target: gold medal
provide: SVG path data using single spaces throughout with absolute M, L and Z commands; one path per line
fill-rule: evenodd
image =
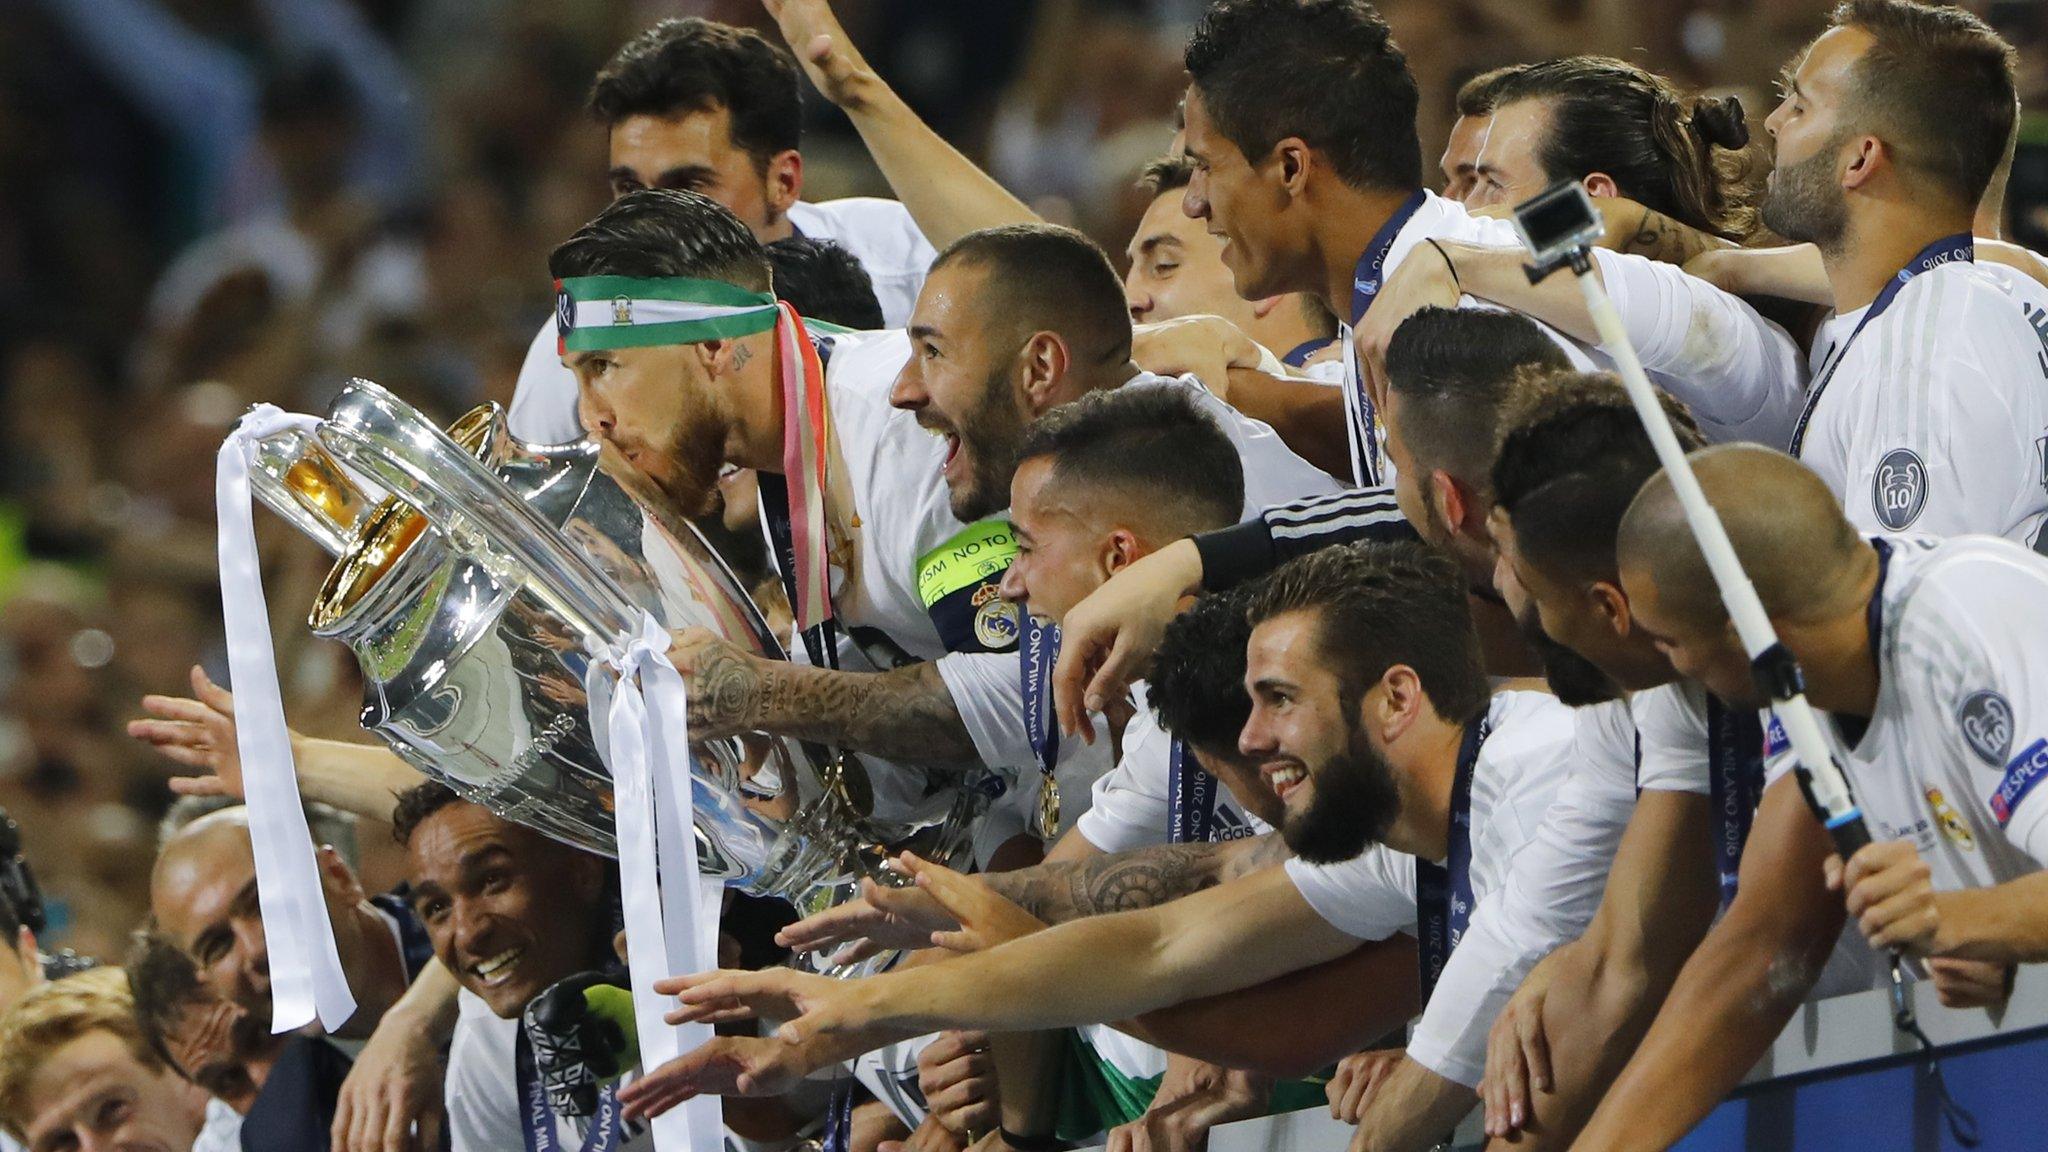
M 1040 800 L 1037 813 L 1036 835 L 1043 840 L 1050 841 L 1058 835 L 1060 824 L 1060 796 L 1057 782 L 1052 772 L 1043 773 Z

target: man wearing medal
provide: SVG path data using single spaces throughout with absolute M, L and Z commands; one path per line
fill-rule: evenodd
M 529 1030 L 521 1020 L 536 997 L 570 977 L 599 971 L 614 963 L 607 861 L 561 844 L 464 800 L 440 783 L 425 783 L 401 796 L 393 818 L 394 834 L 407 849 L 412 901 L 439 958 L 461 985 L 460 1012 L 448 1058 L 447 1097 L 451 1152 L 639 1152 L 652 1147 L 651 1133 L 626 1126 L 612 1085 L 600 1086 L 588 1117 L 557 1116 Z

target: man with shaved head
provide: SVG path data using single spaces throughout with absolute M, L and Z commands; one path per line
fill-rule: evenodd
M 258 900 L 254 854 L 246 808 L 235 807 L 196 820 L 165 842 L 151 877 L 151 911 L 163 932 L 196 962 L 202 979 L 228 1000 L 265 1019 L 271 1006 L 267 940 Z M 425 936 L 400 902 L 367 896 L 357 876 L 329 845 L 318 850 L 321 879 L 339 955 L 359 1008 L 338 1036 L 365 1039 L 388 1009 L 396 1005 L 425 961 Z
M 1677 1138 L 1706 1113 L 1766 1049 L 1817 977 L 1828 936 L 1817 924 L 1781 949 L 1756 949 L 1745 936 L 1744 902 L 1805 902 L 1822 884 L 1846 891 L 1846 909 L 1872 945 L 1930 957 L 1936 966 L 1959 960 L 2002 967 L 2048 957 L 2048 886 L 2039 869 L 2048 852 L 2048 801 L 2030 795 L 2048 768 L 2048 681 L 2030 659 L 2048 640 L 2048 561 L 1998 537 L 1862 537 L 1820 476 L 1789 456 L 1756 446 L 1728 445 L 1695 454 L 1694 468 L 1782 642 L 1798 660 L 1835 757 L 1849 776 L 1875 841 L 1842 867 L 1787 776 L 1794 760 L 1775 721 L 1769 728 L 1767 781 L 1751 844 L 1765 838 L 1764 828 L 1803 824 L 1809 844 L 1801 867 L 1789 852 L 1765 876 L 1756 852 L 1744 854 L 1736 904 L 1696 950 L 1631 1063 L 1618 1079 L 1582 1138 L 1584 1147 L 1638 1146 Z M 1733 706 L 1767 705 L 1668 479 L 1661 472 L 1646 484 L 1623 520 L 1616 544 L 1620 576 L 1636 621 L 1681 672 Z

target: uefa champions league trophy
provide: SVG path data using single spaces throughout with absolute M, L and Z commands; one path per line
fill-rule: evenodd
M 497 405 L 476 408 L 444 431 L 377 384 L 355 379 L 336 398 L 327 417 L 258 438 L 249 486 L 263 503 L 338 557 L 310 612 L 312 632 L 345 643 L 359 660 L 366 686 L 361 722 L 413 766 L 494 812 L 578 847 L 617 856 L 615 807 L 603 716 L 587 692 L 593 660 L 652 619 L 666 630 L 698 625 L 758 655 L 784 655 L 761 612 L 695 527 L 670 515 L 650 484 L 615 450 L 591 441 L 536 447 L 513 438 Z M 882 846 L 910 841 L 942 861 L 960 854 L 985 792 L 964 786 L 950 811 L 924 824 L 881 825 L 869 818 L 870 790 L 860 761 L 793 740 L 753 734 L 688 747 L 699 871 L 750 893 L 783 897 L 807 914 L 844 899 L 862 876 L 881 876 Z

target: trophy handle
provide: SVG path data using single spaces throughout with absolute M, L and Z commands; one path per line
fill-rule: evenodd
M 347 383 L 318 429 L 319 440 L 336 458 L 384 483 L 396 498 L 416 509 L 461 552 L 484 559 L 493 573 L 525 587 L 582 630 L 586 638 L 611 638 L 630 634 L 640 618 L 622 589 L 561 539 L 560 535 L 524 502 L 509 493 L 486 465 L 419 412 L 373 382 L 357 378 Z M 493 422 L 502 419 L 493 405 Z
M 267 507 L 337 558 L 347 553 L 365 516 L 383 499 L 383 493 L 344 468 L 314 437 L 294 428 L 258 441 L 255 465 L 250 472 L 251 490 Z

